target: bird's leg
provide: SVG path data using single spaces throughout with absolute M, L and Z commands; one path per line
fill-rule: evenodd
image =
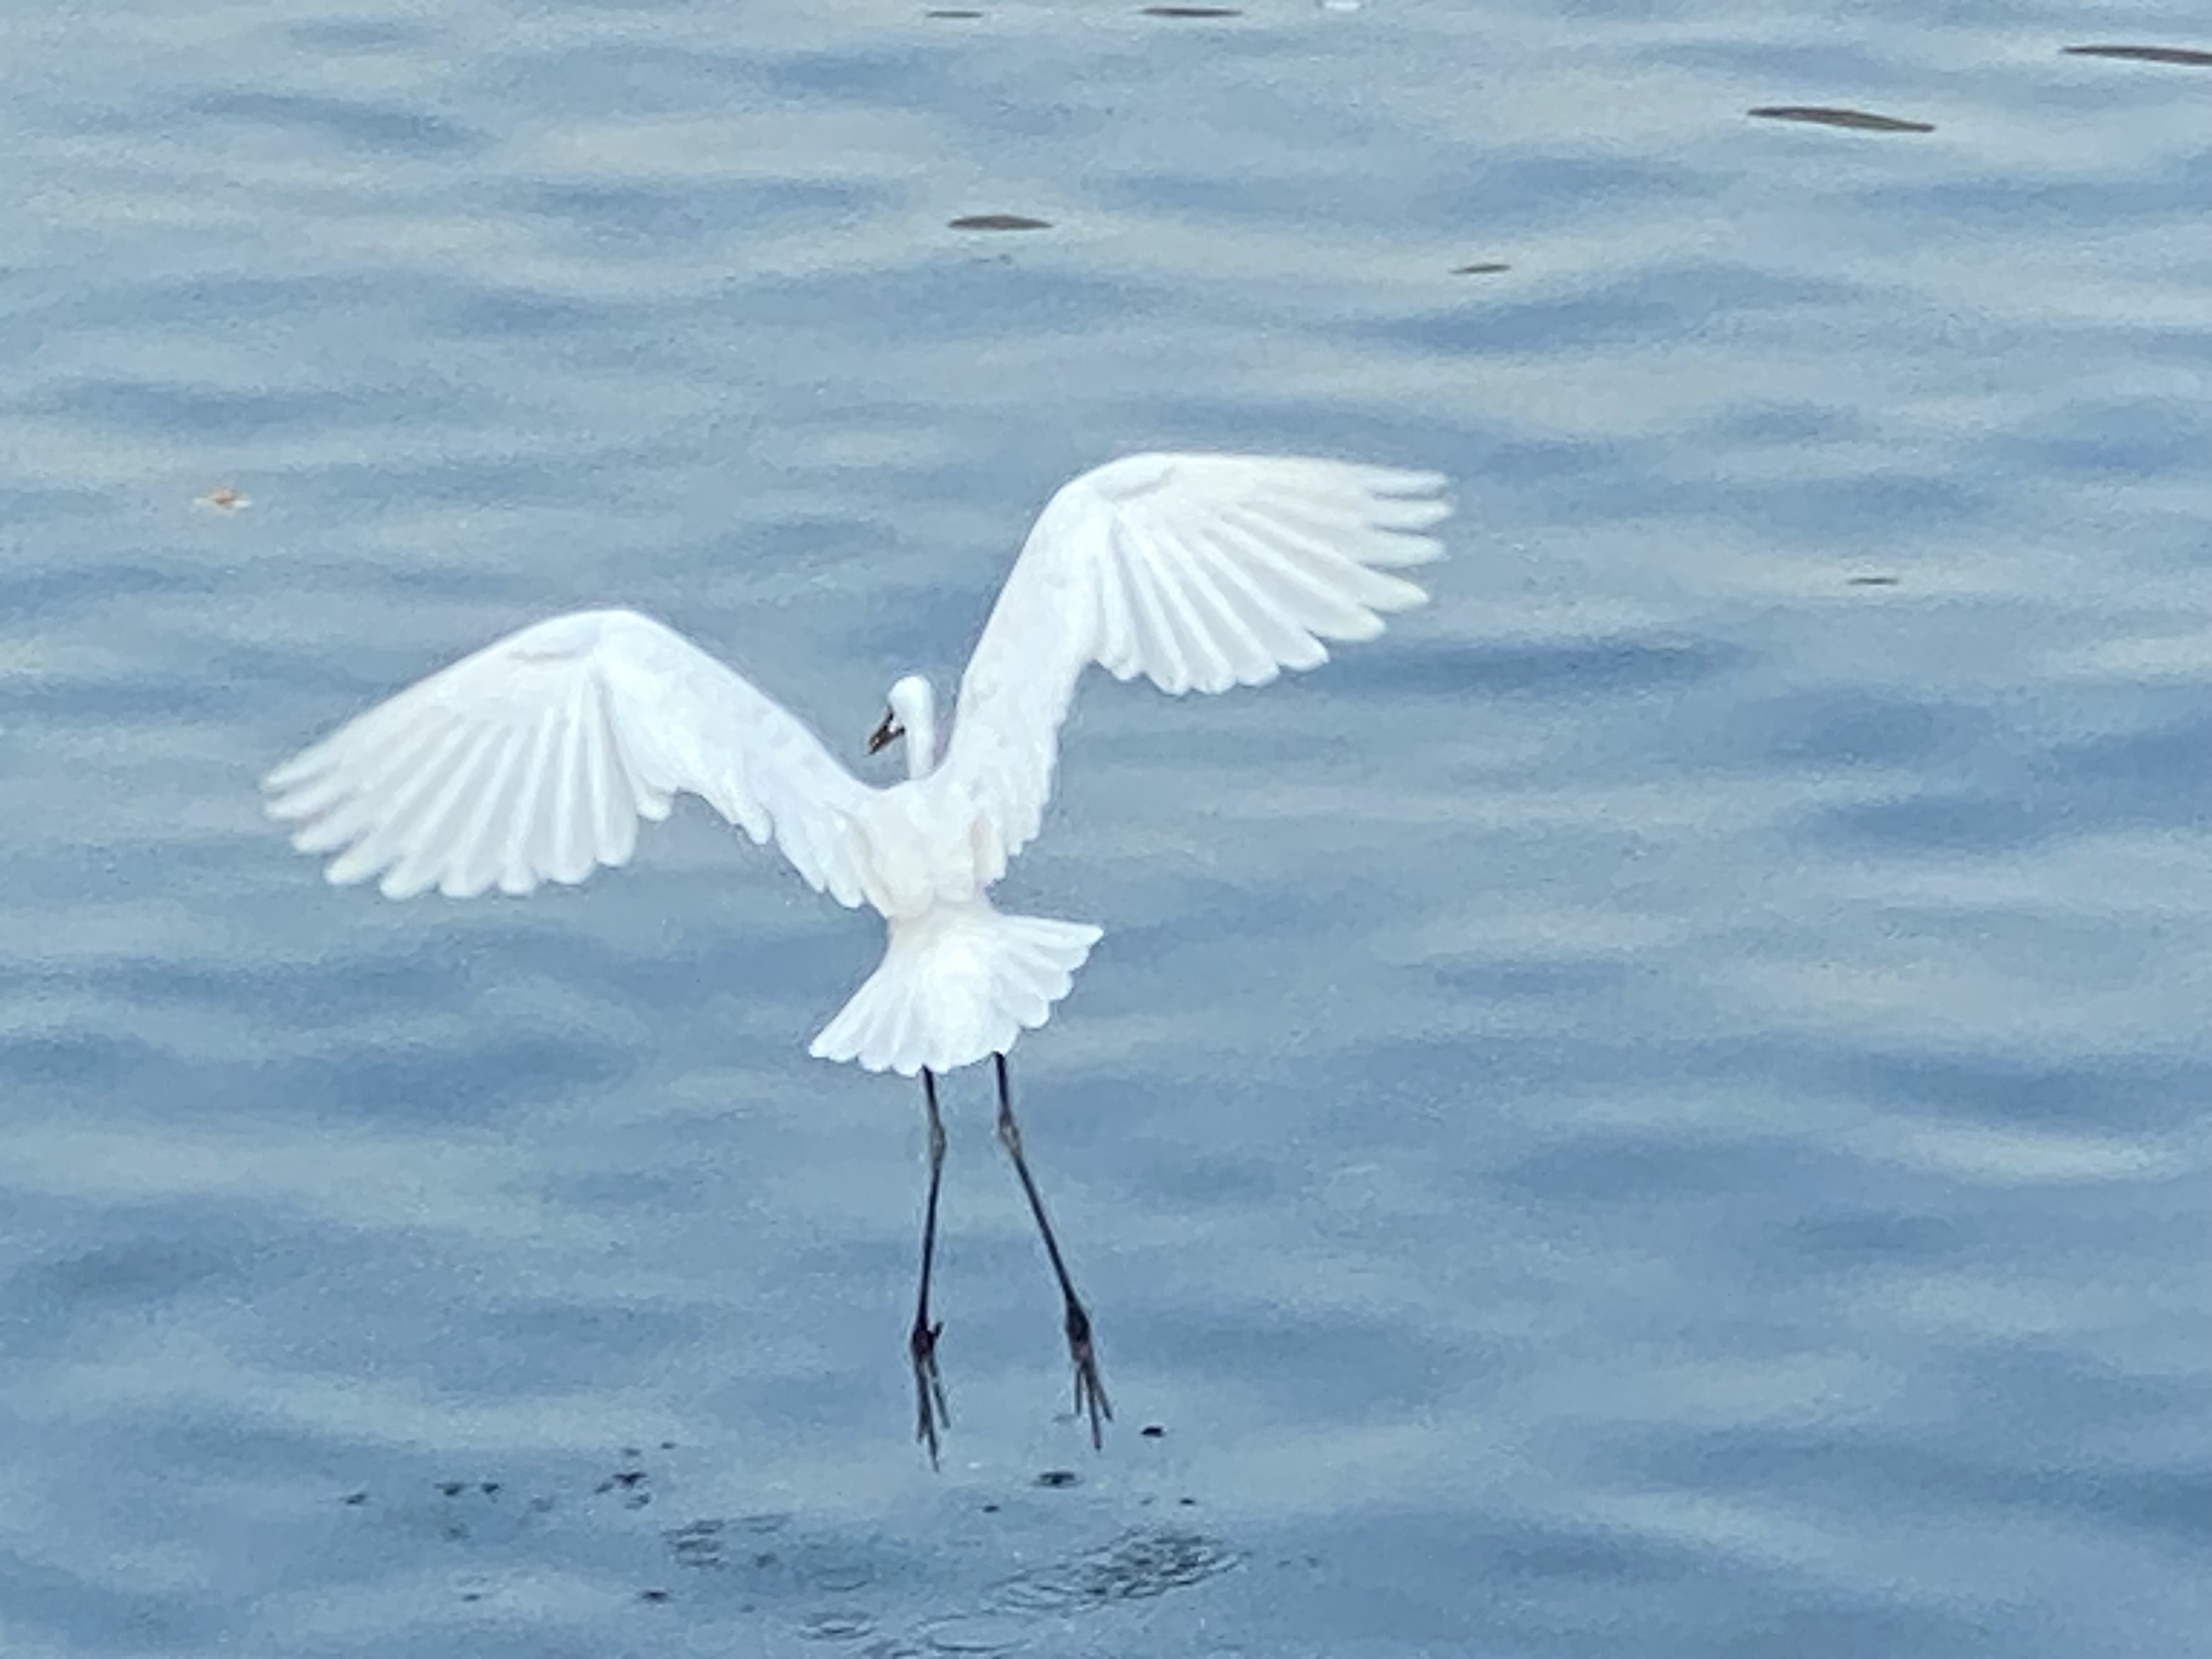
M 931 1322 L 929 1298 L 935 1246 L 941 1171 L 946 1145 L 933 1073 L 926 1068 L 922 1072 L 927 1120 L 930 1172 L 921 1242 L 918 1298 L 915 1322 L 909 1336 L 909 1351 L 917 1394 L 917 1439 L 926 1444 L 934 1468 L 939 1465 L 940 1431 L 950 1426 L 949 1409 L 935 1355 L 935 1345 L 943 1324 Z
M 1099 1376 L 1089 1316 L 1073 1287 L 1036 1184 L 1025 1162 L 1020 1129 L 1012 1109 L 1006 1060 L 1002 1053 L 994 1054 L 999 1105 L 996 1133 L 1011 1158 L 1036 1220 L 1064 1300 L 1066 1334 L 1073 1368 L 1074 1410 L 1087 1418 L 1095 1449 L 1103 1445 L 1102 1419 L 1111 1419 L 1112 1412 Z

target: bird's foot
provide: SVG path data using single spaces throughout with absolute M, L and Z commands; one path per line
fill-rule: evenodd
M 935 1346 L 943 1322 L 930 1323 L 919 1316 L 909 1336 L 909 1350 L 917 1394 L 917 1441 L 926 1445 L 933 1468 L 939 1466 L 940 1433 L 950 1427 L 949 1408 L 935 1354 Z
M 1103 1449 L 1103 1420 L 1111 1420 L 1113 1413 L 1100 1378 L 1088 1315 L 1079 1302 L 1071 1298 L 1066 1306 L 1066 1331 L 1073 1371 L 1074 1408 L 1076 1415 L 1087 1419 L 1094 1449 Z

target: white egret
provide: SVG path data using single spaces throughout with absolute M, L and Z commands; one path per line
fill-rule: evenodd
M 811 1042 L 813 1056 L 921 1077 L 927 1116 L 929 1174 L 915 1321 L 909 1339 L 921 1439 L 935 1462 L 946 1413 L 928 1300 L 944 1142 L 936 1075 L 991 1057 L 997 1078 L 999 1135 L 1016 1168 L 1062 1294 L 1077 1406 L 1097 1445 L 1108 1405 L 1090 1328 L 1024 1157 L 1005 1060 L 1022 1030 L 1042 1026 L 1102 933 L 1089 924 L 1000 914 L 987 893 L 1039 830 L 1056 762 L 1057 737 L 1082 670 L 1095 662 L 1123 681 L 1141 674 L 1170 695 L 1257 684 L 1326 660 L 1324 641 L 1364 640 L 1382 631 L 1381 614 L 1421 604 L 1423 590 L 1389 571 L 1438 556 L 1427 531 L 1449 514 L 1439 476 L 1312 459 L 1153 453 L 1113 460 L 1060 489 L 1032 527 L 962 677 L 950 736 L 940 733 L 932 686 L 915 675 L 897 680 L 868 750 L 904 738 L 907 780 L 874 788 L 847 772 L 806 726 L 746 679 L 659 623 L 622 609 L 571 613 L 520 629 L 399 693 L 270 774 L 268 808 L 339 884 L 380 875 L 384 895 L 526 893 L 547 879 L 568 884 L 631 857 L 640 818 L 665 818 L 676 792 L 697 793 L 760 844 L 773 837 L 804 879 L 848 907 L 872 905 L 888 923 L 883 961 Z

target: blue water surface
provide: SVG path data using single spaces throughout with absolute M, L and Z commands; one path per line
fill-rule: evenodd
M 2078 43 L 2212 44 L 2183 3 L 1756 6 L 1747 0 L 1256 0 L 1216 19 L 1093 3 L 488 3 L 8 6 L 0 317 L 0 1651 L 48 1656 L 1134 1655 L 2142 1658 L 2212 1652 L 2212 69 L 2063 54 Z M 1097 1322 L 1116 1419 L 1099 1455 L 1069 1416 L 1059 1304 L 974 1071 L 948 1081 L 952 1138 L 938 1300 L 955 1421 L 941 1474 L 915 1448 L 905 1359 L 923 1146 L 915 1086 L 807 1060 L 804 1043 L 872 963 L 880 937 L 689 801 L 623 871 L 526 900 L 398 904 L 325 884 L 258 815 L 261 773 L 356 710 L 513 626 L 585 603 L 638 605 L 732 659 L 854 760 L 898 672 L 954 676 L 1030 514 L 1064 477 L 1154 445 L 1323 453 L 1448 471 L 1460 507 L 1432 605 L 1308 678 L 1217 702 L 1087 685 L 1045 833 L 1002 890 L 1008 905 L 1107 927 L 1073 997 L 1015 1056 L 1030 1151 Z M 1921 134 L 1753 118 L 1769 106 L 1838 106 L 1933 125 Z

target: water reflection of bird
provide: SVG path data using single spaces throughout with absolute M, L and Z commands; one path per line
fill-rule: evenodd
M 1010 1099 L 1006 1057 L 1023 1030 L 1042 1026 L 1101 933 L 1097 927 L 997 912 L 987 891 L 1038 831 L 1056 763 L 1057 737 L 1082 670 L 1095 662 L 1125 681 L 1141 673 L 1171 695 L 1256 684 L 1325 660 L 1323 641 L 1373 637 L 1384 613 L 1421 603 L 1422 590 L 1389 571 L 1437 556 L 1426 531 L 1449 514 L 1437 476 L 1303 458 L 1141 454 L 1104 465 L 1061 488 L 1034 525 L 962 678 L 951 730 L 942 733 L 930 683 L 909 675 L 894 684 L 869 751 L 904 740 L 908 777 L 881 789 L 853 777 L 800 721 L 737 673 L 660 623 L 625 610 L 568 614 L 517 631 L 397 695 L 270 774 L 268 808 L 338 884 L 380 875 L 385 895 L 526 893 L 546 879 L 571 884 L 632 855 L 639 818 L 665 818 L 676 792 L 697 793 L 761 844 L 773 837 L 805 880 L 848 906 L 872 905 L 889 924 L 884 959 L 811 1045 L 813 1055 L 922 1078 L 931 1164 L 915 1321 L 909 1338 L 921 1438 L 935 1461 L 946 1413 L 928 1301 L 944 1143 L 936 1075 L 990 1057 L 998 1088 L 998 1134 L 1013 1162 L 1062 1293 L 1077 1406 L 1097 1444 L 1108 1406 L 1089 1327 L 1026 1163 Z

